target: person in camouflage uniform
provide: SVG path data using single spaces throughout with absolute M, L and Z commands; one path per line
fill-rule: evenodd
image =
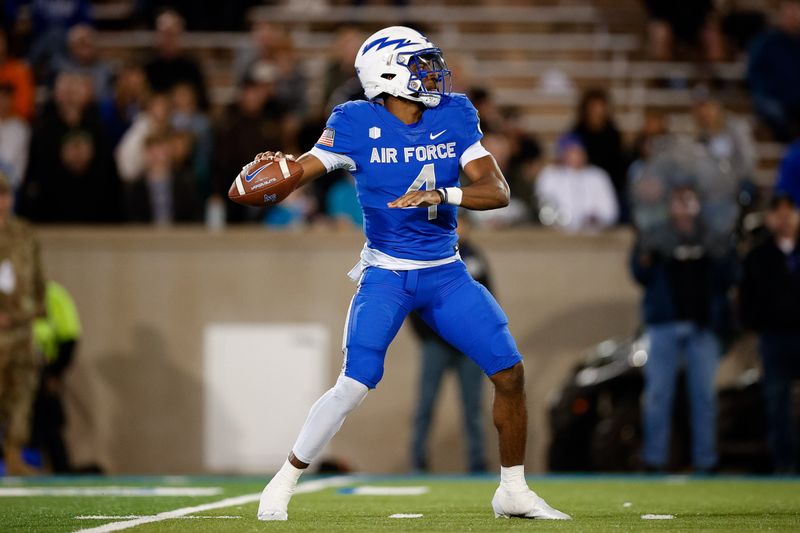
M 44 313 L 45 282 L 42 270 L 38 243 L 30 225 L 14 216 L 12 210 L 12 192 L 7 178 L 0 172 L 0 433 L 3 439 L 6 474 L 11 475 L 22 475 L 34 473 L 22 460 L 22 447 L 29 439 L 29 421 L 33 399 L 37 388 L 41 364 L 32 347 L 32 320 Z

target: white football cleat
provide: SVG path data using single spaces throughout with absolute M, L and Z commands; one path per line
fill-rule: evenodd
M 547 503 L 533 491 L 529 489 L 518 491 L 512 491 L 505 488 L 501 485 L 496 491 L 492 501 L 492 506 L 496 518 L 502 517 L 507 518 L 513 517 L 522 518 L 554 520 L 571 520 L 570 516 L 551 507 Z
M 280 475 L 276 475 L 266 486 L 262 492 L 260 499 L 257 516 L 260 521 L 286 521 L 288 518 L 288 504 L 295 489 L 295 484 L 286 479 Z

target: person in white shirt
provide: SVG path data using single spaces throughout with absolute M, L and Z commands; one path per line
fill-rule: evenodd
M 115 151 L 115 158 L 120 178 L 124 182 L 134 182 L 140 178 L 145 171 L 146 149 L 146 139 L 151 136 L 163 134 L 169 131 L 172 112 L 169 96 L 165 93 L 153 93 L 149 98 L 146 109 L 138 114 L 131 125 L 122 137 Z
M 557 163 L 546 166 L 538 175 L 535 185 L 535 192 L 539 205 L 539 218 L 544 225 L 555 226 L 569 232 L 597 231 L 617 223 L 619 208 L 610 177 L 604 170 L 588 164 L 586 152 L 578 136 L 569 134 L 558 140 L 556 152 Z

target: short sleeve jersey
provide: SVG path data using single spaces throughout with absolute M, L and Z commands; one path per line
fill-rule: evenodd
M 428 261 L 451 257 L 457 249 L 456 223 L 458 207 L 451 205 L 439 205 L 426 208 L 395 209 L 387 207 L 387 203 L 410 191 L 459 186 L 460 157 L 464 151 L 482 138 L 477 111 L 465 95 L 451 94 L 443 97 L 437 107 L 426 109 L 417 123 L 406 125 L 377 102 L 358 101 L 348 102 L 334 109 L 315 148 L 348 156 L 356 166 L 350 170 L 355 179 L 357 195 L 364 217 L 364 230 L 369 247 L 398 258 Z

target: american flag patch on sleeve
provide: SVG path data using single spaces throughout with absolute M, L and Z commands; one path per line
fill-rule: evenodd
M 318 144 L 330 147 L 333 147 L 334 143 L 335 130 L 331 128 L 325 128 L 320 137 L 316 144 Z

